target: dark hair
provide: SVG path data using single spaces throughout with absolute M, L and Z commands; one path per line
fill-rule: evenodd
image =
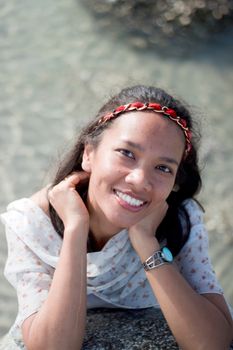
M 192 133 L 192 146 L 191 150 L 186 157 L 182 160 L 177 173 L 176 182 L 178 188 L 177 192 L 172 191 L 167 200 L 169 207 L 165 217 L 157 230 L 156 236 L 160 242 L 166 238 L 167 245 L 175 257 L 178 253 L 188 238 L 190 229 L 189 217 L 184 206 L 183 201 L 188 198 L 193 198 L 198 192 L 201 187 L 201 179 L 198 166 L 197 151 L 197 146 L 200 136 L 194 128 L 192 119 L 187 107 L 177 99 L 174 98 L 161 89 L 153 87 L 147 87 L 143 85 L 138 85 L 123 89 L 120 93 L 111 98 L 98 112 L 96 118 L 89 123 L 81 132 L 75 145 L 68 155 L 66 155 L 58 170 L 54 180 L 52 186 L 56 185 L 68 175 L 74 171 L 78 171 L 82 170 L 81 164 L 85 144 L 89 142 L 97 146 L 101 138 L 103 131 L 109 127 L 109 125 L 115 121 L 111 120 L 103 124 L 98 124 L 98 121 L 101 117 L 114 110 L 119 106 L 137 101 L 144 103 L 150 103 L 155 102 L 172 109 L 176 111 L 178 115 L 185 119 L 188 127 Z M 64 225 L 53 208 L 50 204 L 50 213 L 52 222 L 55 229 L 61 237 L 63 237 Z M 83 187 L 77 186 L 77 190 L 84 199 L 87 189 L 87 185 Z

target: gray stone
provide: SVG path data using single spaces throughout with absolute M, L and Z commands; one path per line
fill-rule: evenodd
M 131 1 L 123 0 L 85 0 L 84 2 L 90 9 L 105 27 L 111 28 L 115 24 L 119 30 L 119 23 L 121 30 L 131 36 L 131 44 L 137 48 L 142 49 L 159 45 L 167 47 L 171 44 L 178 43 L 188 45 L 189 50 L 193 45 L 193 40 L 196 40 L 195 47 L 201 44 L 200 40 L 207 40 L 213 37 L 213 34 L 221 31 L 226 28 L 232 27 L 233 11 L 233 0 L 181 0 L 177 1 L 171 0 L 158 0 L 154 1 L 142 0 L 135 0 Z
M 171 350 L 179 349 L 175 340 L 160 310 L 153 308 L 138 310 L 106 309 L 99 309 L 89 310 L 87 316 L 87 329 L 83 347 L 83 350 L 113 350 L 117 349 L 126 350 L 135 350 L 139 349 L 144 350 Z

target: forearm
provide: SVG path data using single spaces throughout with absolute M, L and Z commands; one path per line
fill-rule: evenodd
M 87 240 L 86 235 L 70 229 L 65 231 L 63 243 L 59 260 L 47 298 L 40 310 L 31 324 L 28 343 L 28 349 L 48 349 L 52 350 L 67 349 L 80 349 L 82 344 L 85 330 L 86 308 L 86 242 Z
M 182 349 L 192 350 L 193 349 L 198 350 L 205 349 L 218 350 L 228 349 L 232 335 L 232 330 L 231 326 L 222 312 L 210 301 L 203 296 L 197 294 L 186 281 L 176 268 L 172 265 L 167 264 L 146 272 L 147 276 L 152 288 L 170 328 Z M 140 253 L 141 260 L 143 261 L 155 251 L 158 247 L 155 242 L 154 246 L 151 241 L 148 246 L 144 243 L 143 249 Z
M 231 338 L 231 329 L 229 324 L 224 316 L 217 307 L 204 297 L 196 293 L 187 283 L 176 269 L 170 265 L 165 265 L 147 273 L 147 275 L 155 295 L 158 301 L 169 326 L 181 348 L 186 350 L 211 350 L 228 349 Z

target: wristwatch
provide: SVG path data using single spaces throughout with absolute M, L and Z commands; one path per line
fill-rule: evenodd
M 165 264 L 172 263 L 173 259 L 173 256 L 171 252 L 167 247 L 163 247 L 161 250 L 157 251 L 151 256 L 143 263 L 143 266 L 146 271 L 156 268 Z

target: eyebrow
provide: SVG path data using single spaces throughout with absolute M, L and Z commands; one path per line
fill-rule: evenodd
M 145 152 L 145 150 L 140 144 L 127 140 L 123 140 L 124 144 L 125 143 L 129 146 L 139 150 L 139 151 L 144 152 Z M 168 157 L 164 156 L 158 158 L 162 161 L 168 162 L 166 163 L 174 164 L 178 166 L 179 166 L 179 162 L 173 158 Z
M 140 145 L 140 144 L 132 142 L 133 141 L 123 140 L 123 142 L 127 144 L 127 145 L 139 150 L 139 151 L 143 151 L 142 152 L 146 150 Z

